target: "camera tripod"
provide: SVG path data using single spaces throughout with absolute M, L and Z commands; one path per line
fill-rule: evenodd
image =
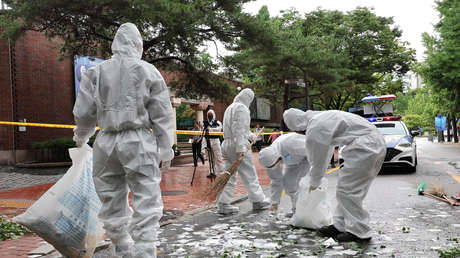
M 205 136 L 209 136 L 209 131 L 208 129 L 204 129 L 202 134 L 201 137 L 202 141 L 204 137 L 206 140 L 207 147 L 206 148 L 208 156 L 209 168 L 209 175 L 206 176 L 212 180 L 216 177 L 216 174 L 214 168 L 214 157 L 209 137 L 205 137 Z M 191 185 L 193 185 L 193 183 L 196 171 L 197 166 L 197 162 L 195 162 L 194 166 L 193 177 L 192 175 Z

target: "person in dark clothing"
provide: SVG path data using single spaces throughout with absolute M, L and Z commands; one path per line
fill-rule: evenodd
M 192 145 L 193 159 L 194 165 L 196 168 L 198 159 L 199 157 L 204 165 L 205 163 L 203 156 L 201 154 L 201 147 L 202 135 L 193 135 L 192 140 L 193 140 Z M 199 123 L 200 122 L 195 121 L 193 131 L 201 131 L 201 127 Z

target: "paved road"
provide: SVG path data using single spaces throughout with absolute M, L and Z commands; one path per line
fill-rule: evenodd
M 160 235 L 160 257 L 239 257 L 275 257 L 285 255 L 289 257 L 326 256 L 338 257 L 363 256 L 396 257 L 437 257 L 437 250 L 449 250 L 459 248 L 460 226 L 460 208 L 450 206 L 444 203 L 417 194 L 417 187 L 423 179 L 429 184 L 443 184 L 447 193 L 457 195 L 460 191 L 460 182 L 454 177 L 460 177 L 460 167 L 453 166 L 460 164 L 460 145 L 430 143 L 424 138 L 419 138 L 418 143 L 419 164 L 417 173 L 407 174 L 403 171 L 393 170 L 378 176 L 371 188 L 365 204 L 371 214 L 371 224 L 374 230 L 372 242 L 365 244 L 353 244 L 337 245 L 326 248 L 323 242 L 328 239 L 317 236 L 315 232 L 289 226 L 289 220 L 281 213 L 277 218 L 268 212 L 256 213 L 251 212 L 248 200 L 239 204 L 242 211 L 239 215 L 223 217 L 217 214 L 212 210 L 185 221 L 164 227 Z M 337 174 L 329 175 L 329 196 L 331 207 L 335 205 L 334 195 Z M 284 196 L 282 203 L 283 210 L 287 211 L 290 207 L 289 200 Z
M 1 166 L 0 169 L 0 190 L 5 190 L 18 188 L 36 185 L 52 183 L 56 182 L 62 177 L 69 167 L 47 168 L 40 168 L 36 169 L 30 168 L 17 168 L 13 167 Z
M 333 243 L 329 246 L 324 242 L 328 239 L 319 236 L 313 231 L 292 227 L 285 214 L 290 208 L 290 201 L 285 195 L 282 200 L 280 213 L 276 216 L 267 211 L 256 213 L 252 212 L 248 200 L 238 203 L 241 213 L 231 216 L 220 216 L 213 210 L 208 210 L 179 222 L 162 227 L 159 237 L 159 257 L 329 257 L 367 257 L 371 256 L 386 257 L 438 257 L 438 250 L 448 251 L 456 248 L 460 249 L 459 241 L 460 233 L 460 207 L 452 207 L 445 203 L 417 194 L 417 187 L 424 180 L 429 184 L 443 185 L 449 195 L 460 193 L 460 144 L 441 144 L 429 142 L 424 137 L 417 140 L 419 164 L 416 173 L 407 174 L 400 170 L 390 170 L 379 175 L 371 187 L 365 204 L 371 215 L 371 225 L 373 229 L 373 238 L 368 244 L 349 243 L 345 244 Z M 331 208 L 335 205 L 334 197 L 337 173 L 328 176 L 329 181 L 328 198 Z M 95 257 L 110 257 L 109 249 L 96 252 Z

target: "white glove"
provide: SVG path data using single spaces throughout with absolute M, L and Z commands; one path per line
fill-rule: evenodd
M 309 192 L 311 192 L 317 189 L 319 187 L 310 185 L 309 190 Z
M 257 138 L 257 135 L 251 132 L 248 138 L 251 142 L 255 142 Z
M 165 162 L 168 161 L 172 160 L 174 157 L 174 152 L 172 148 L 168 148 L 166 149 L 160 149 L 160 160 Z
M 85 145 L 88 141 L 88 139 L 83 139 L 79 137 L 76 135 L 74 135 L 73 139 L 76 144 L 76 147 L 80 148 Z

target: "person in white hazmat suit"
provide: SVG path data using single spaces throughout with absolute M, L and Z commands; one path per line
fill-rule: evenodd
M 224 140 L 221 144 L 224 164 L 224 169 L 229 169 L 233 162 L 239 158 L 240 154 L 245 152 L 251 141 L 255 140 L 255 135 L 250 132 L 250 115 L 249 106 L 254 98 L 254 94 L 251 89 L 247 88 L 240 91 L 234 99 L 233 103 L 225 110 L 223 121 L 223 126 Z M 217 199 L 218 214 L 231 214 L 239 211 L 239 207 L 231 205 L 234 191 L 237 181 L 237 175 L 240 174 L 243 183 L 248 192 L 248 196 L 253 206 L 253 210 L 261 210 L 270 208 L 270 202 L 267 200 L 259 183 L 257 173 L 254 164 L 252 151 L 249 149 L 238 168 L 238 172 L 233 175 L 227 183 L 222 192 Z
M 267 174 L 271 180 L 270 186 L 272 210 L 276 212 L 278 208 L 283 190 L 285 190 L 287 195 L 290 197 L 292 206 L 292 213 L 287 215 L 290 216 L 295 213 L 298 190 L 300 179 L 305 176 L 310 167 L 306 156 L 306 144 L 305 135 L 294 133 L 289 133 L 279 137 L 269 146 L 261 150 L 259 154 L 259 161 L 263 166 L 267 168 Z M 281 162 L 283 165 L 283 170 L 281 170 Z
M 174 156 L 173 149 L 174 117 L 168 89 L 159 71 L 152 65 L 141 60 L 143 49 L 143 43 L 140 32 L 133 23 L 125 23 L 120 26 L 112 43 L 113 56 L 108 60 L 88 70 L 83 76 L 73 112 L 75 119 L 74 140 L 78 146 L 83 146 L 94 133 L 96 124 L 101 128 L 93 147 L 93 177 L 97 193 L 103 205 L 98 216 L 104 224 L 104 228 L 115 248 L 115 257 L 157 257 L 155 244 L 159 223 L 163 210 L 160 187 L 161 175 L 158 162 L 172 160 Z M 132 191 L 133 214 L 128 202 L 128 191 Z
M 328 237 L 333 237 L 342 242 L 357 241 L 367 241 L 371 239 L 369 223 L 369 214 L 363 207 L 363 201 L 367 194 L 371 184 L 378 174 L 383 163 L 386 152 L 386 145 L 384 139 L 375 126 L 360 116 L 346 112 L 333 110 L 329 111 L 309 111 L 305 112 L 292 108 L 285 111 L 283 115 L 284 121 L 289 129 L 296 131 L 306 130 L 306 153 L 310 166 L 310 191 L 315 190 L 320 184 L 321 180 L 325 173 L 333 151 L 334 146 L 346 145 L 342 152 L 342 156 L 344 160 L 343 166 L 338 173 L 338 180 L 336 192 L 337 204 L 333 218 L 333 225 L 321 228 L 318 232 Z
M 209 154 L 205 149 L 210 148 L 212 154 L 213 168 L 213 173 L 218 173 L 223 171 L 223 160 L 220 140 L 218 135 L 210 135 L 205 132 L 204 138 L 202 141 L 202 153 Z M 207 113 L 207 119 L 204 123 L 204 130 L 211 132 L 221 132 L 222 128 L 221 122 L 217 120 L 214 110 L 210 109 Z M 215 177 L 215 174 L 211 174 L 207 176 Z M 208 161 L 210 161 L 210 157 L 208 157 Z

